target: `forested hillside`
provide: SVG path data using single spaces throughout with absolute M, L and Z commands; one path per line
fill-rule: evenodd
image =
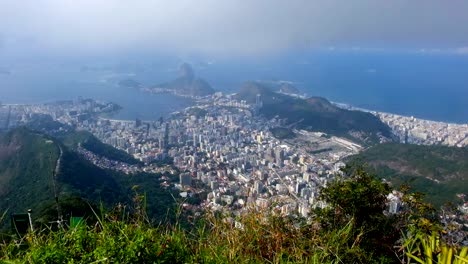
M 391 143 L 378 145 L 371 147 L 360 154 L 350 159 L 367 164 L 375 170 L 376 174 L 392 183 L 397 188 L 403 184 L 408 184 L 413 190 L 425 193 L 427 201 L 433 202 L 435 206 L 440 206 L 447 202 L 452 202 L 457 200 L 456 193 L 468 193 L 468 148 L 463 148 L 440 146 L 429 146 Z
M 73 199 L 97 205 L 101 204 L 107 207 L 113 206 L 119 203 L 126 203 L 132 200 L 136 191 L 146 194 L 149 215 L 153 220 L 158 221 L 166 219 L 168 210 L 174 209 L 174 199 L 171 190 L 161 187 L 159 179 L 161 175 L 157 174 L 143 174 L 127 175 L 114 171 L 101 169 L 87 160 L 57 138 L 31 131 L 25 128 L 19 128 L 0 136 L 0 212 L 23 213 L 32 208 L 38 218 L 42 217 L 42 213 L 55 206 L 55 195 L 62 201 Z M 118 151 L 114 150 L 106 144 L 104 150 L 110 150 L 99 154 L 111 153 L 107 158 L 113 158 Z M 173 179 L 177 179 L 176 175 L 167 174 Z M 101 146 L 101 144 L 93 144 L 94 148 Z M 135 185 L 140 186 L 135 190 Z

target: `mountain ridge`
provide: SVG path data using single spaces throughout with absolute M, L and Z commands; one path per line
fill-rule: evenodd
M 307 130 L 325 132 L 325 133 L 348 138 L 359 143 L 370 144 L 378 143 L 381 141 L 389 141 L 393 138 L 389 127 L 372 114 L 358 111 L 348 110 L 342 109 L 332 104 L 326 99 L 322 97 L 312 97 L 305 99 L 278 93 L 265 86 L 257 82 L 246 82 L 239 90 L 239 92 L 233 98 L 240 100 L 244 100 L 251 104 L 255 104 L 257 96 L 259 94 L 263 105 L 258 111 L 268 118 L 278 117 L 286 120 L 290 124 L 295 124 L 298 128 Z

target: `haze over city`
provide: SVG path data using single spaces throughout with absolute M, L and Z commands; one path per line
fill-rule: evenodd
M 400 49 L 412 51 L 443 52 L 464 55 L 468 53 L 467 2 L 458 0 L 448 2 L 440 1 L 390 1 L 378 2 L 369 0 L 349 1 L 268 1 L 264 0 L 240 2 L 218 1 L 155 1 L 87 0 L 79 1 L 65 0 L 13 1 L 5 0 L 0 3 L 0 39 L 2 55 L 37 53 L 69 55 L 120 53 L 143 51 L 181 55 L 195 53 L 226 56 L 249 55 L 274 55 L 278 53 L 319 48 L 368 49 L 385 50 Z

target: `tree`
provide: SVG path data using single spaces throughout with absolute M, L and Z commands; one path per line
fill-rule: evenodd
M 333 232 L 351 224 L 354 227 L 350 229 L 352 234 L 348 235 L 348 248 L 357 245 L 366 253 L 373 252 L 374 255 L 369 257 L 372 259 L 384 258 L 391 261 L 394 256 L 393 251 L 393 247 L 400 234 L 396 228 L 396 217 L 384 215 L 387 202 L 387 196 L 392 190 L 388 184 L 381 181 L 367 172 L 362 165 L 348 165 L 342 171 L 344 176 L 339 176 L 326 187 L 321 190 L 320 198 L 327 203 L 327 207 L 318 211 L 318 218 L 325 233 Z M 362 260 L 362 255 L 358 257 Z

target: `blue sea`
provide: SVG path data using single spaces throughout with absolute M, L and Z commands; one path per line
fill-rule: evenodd
M 63 65 L 30 65 L 17 67 L 8 75 L 0 75 L 0 102 L 5 103 L 44 103 L 53 102 L 59 100 L 72 100 L 80 97 L 89 98 L 116 103 L 123 107 L 123 109 L 111 117 L 118 119 L 133 120 L 137 118 L 143 120 L 156 120 L 162 116 L 166 117 L 172 112 L 177 111 L 192 104 L 189 100 L 166 94 L 154 95 L 143 93 L 137 89 L 122 87 L 118 85 L 118 81 L 129 78 L 140 79 L 135 73 L 105 69 L 83 71 L 81 66 Z
M 293 82 L 302 92 L 310 96 L 321 96 L 333 101 L 349 104 L 358 107 L 440 121 L 460 123 L 468 123 L 468 56 L 441 54 L 423 54 L 404 52 L 340 52 L 323 51 L 319 52 L 305 52 L 267 58 L 240 58 L 236 60 L 229 60 L 195 57 L 184 60 L 192 64 L 197 75 L 209 81 L 216 90 L 234 93 L 245 80 L 280 80 Z M 189 101 L 169 95 L 151 95 L 142 93 L 137 90 L 117 86 L 119 80 L 130 78 L 140 81 L 145 85 L 155 84 L 171 80 L 177 76 L 177 67 L 182 61 L 177 59 L 163 60 L 147 57 L 126 59 L 118 62 L 105 62 L 100 61 L 20 63 L 0 64 L 3 69 L 7 68 L 12 74 L 0 74 L 0 101 L 4 103 L 38 103 L 66 99 L 73 99 L 79 96 L 116 102 L 125 108 L 115 118 L 151 120 L 190 105 Z

